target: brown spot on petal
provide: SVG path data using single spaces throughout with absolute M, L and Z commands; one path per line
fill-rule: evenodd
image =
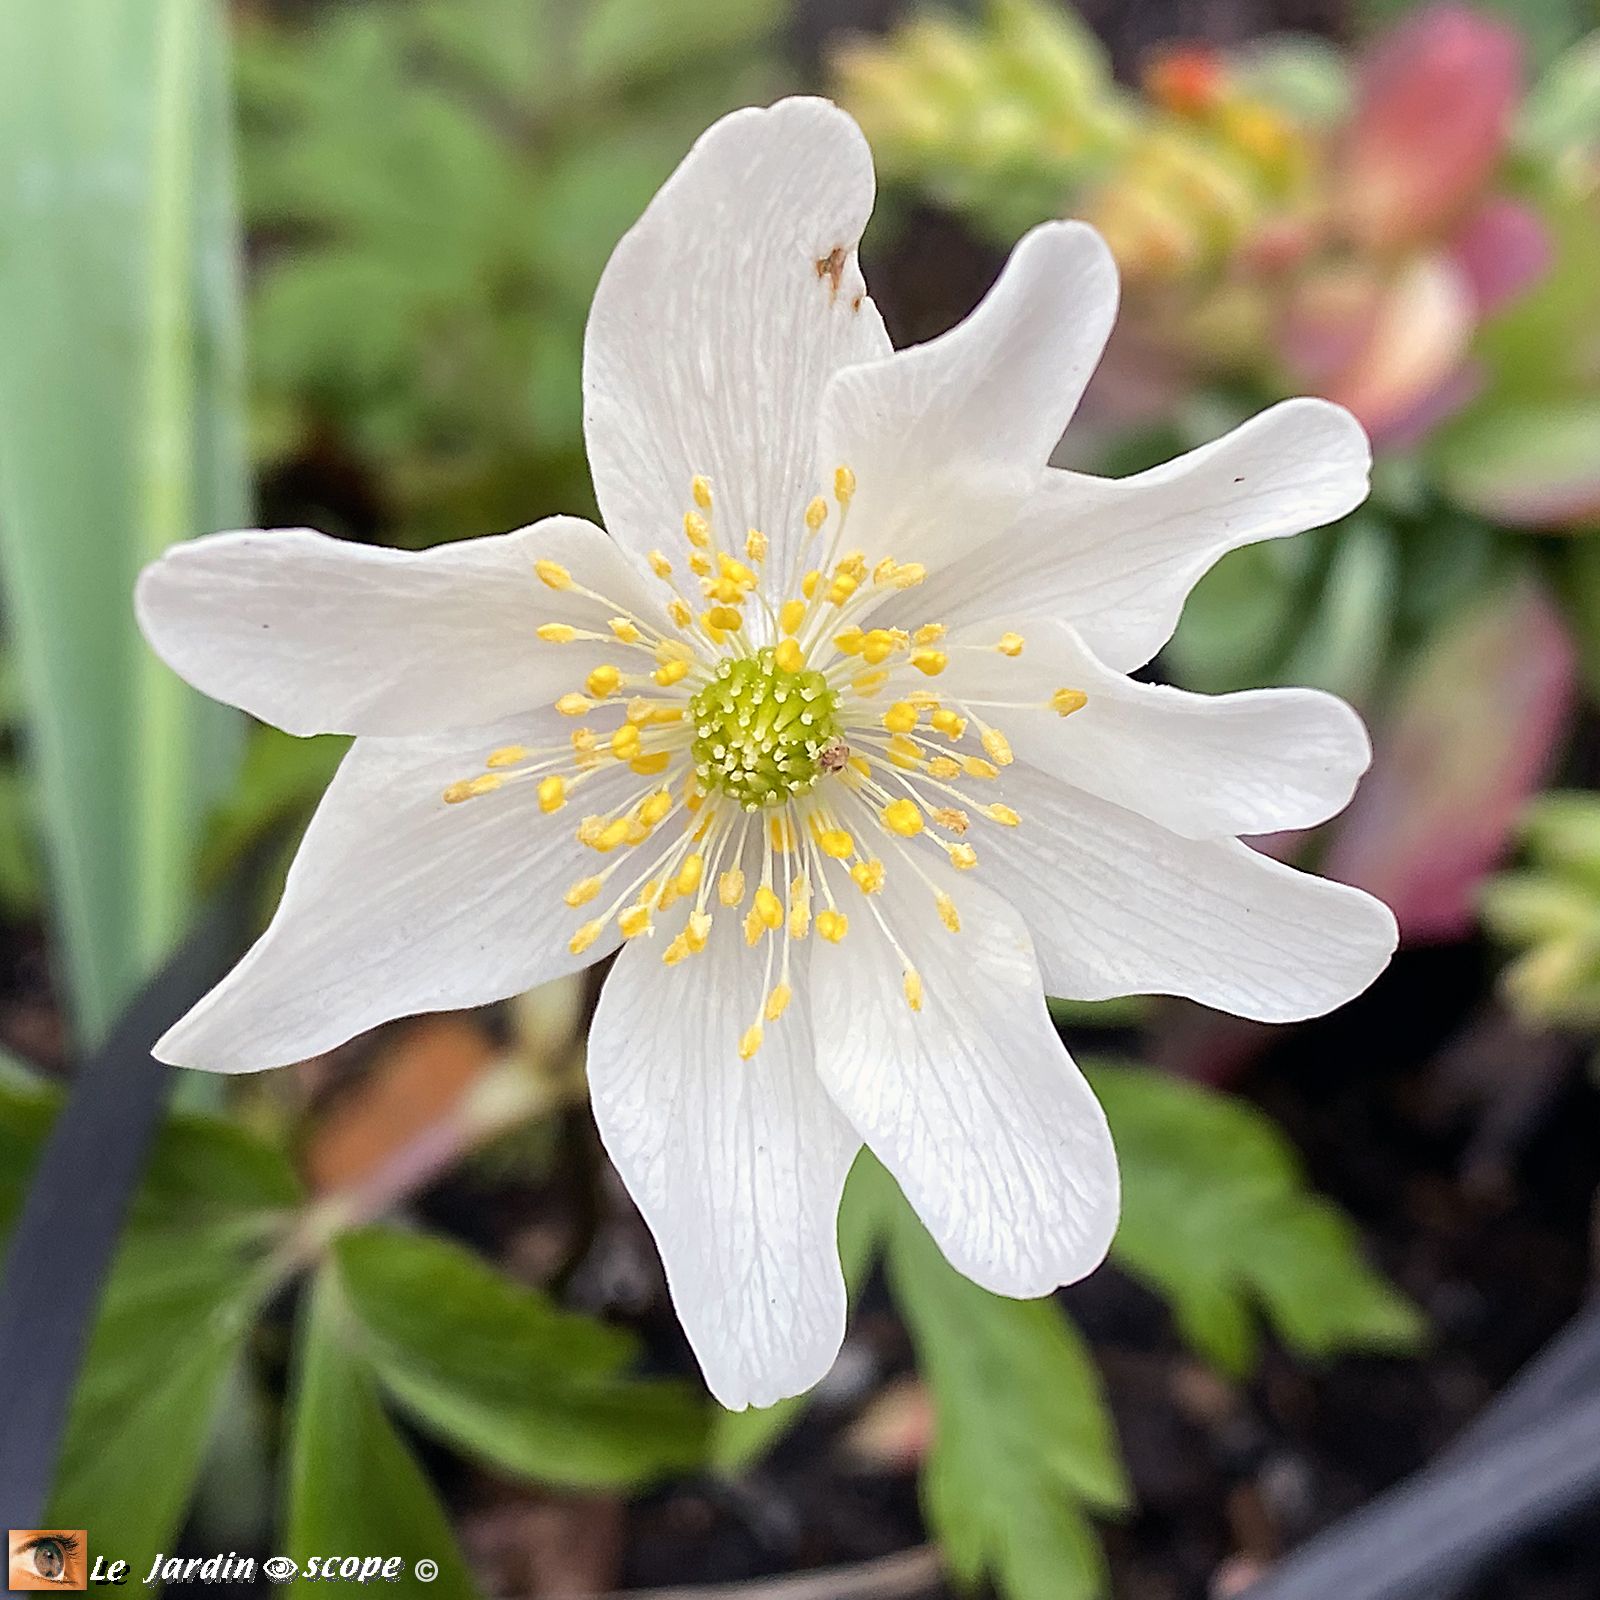
M 830 282 L 830 299 L 837 298 L 848 253 L 843 246 L 836 246 L 827 256 L 819 259 L 816 264 L 818 278 L 828 278 Z

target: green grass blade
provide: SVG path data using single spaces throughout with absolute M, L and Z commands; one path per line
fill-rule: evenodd
M 239 731 L 234 716 L 202 702 L 148 655 L 133 624 L 129 595 L 139 565 L 172 540 L 248 520 L 248 483 L 243 449 L 238 257 L 223 11 L 213 0 L 0 0 L 0 341 L 0 580 L 24 689 L 32 764 L 41 792 L 58 925 L 78 1028 L 92 1039 L 172 941 L 185 918 L 199 819 L 231 776 Z

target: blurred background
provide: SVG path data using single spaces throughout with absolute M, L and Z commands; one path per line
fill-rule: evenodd
M 155 1553 L 397 1553 L 439 1561 L 435 1595 L 588 1597 L 624 1590 L 802 1600 L 993 1593 L 1005 1600 L 1228 1600 L 1304 1541 L 1435 1459 L 1587 1302 L 1595 1275 L 1600 937 L 1600 21 L 1594 0 L 1411 6 L 1400 0 L 989 0 L 955 9 L 864 0 L 109 0 L 5 1 L 0 120 L 0 1232 L 14 1222 L 71 1074 L 183 931 L 200 896 L 243 891 L 260 922 L 342 741 L 290 739 L 200 703 L 141 648 L 128 604 L 136 568 L 172 540 L 227 526 L 308 524 L 354 540 L 413 547 L 593 509 L 580 432 L 579 358 L 587 303 L 608 252 L 700 130 L 724 110 L 798 89 L 832 94 L 873 141 L 882 191 L 862 260 L 897 344 L 939 333 L 977 302 L 1020 232 L 1054 215 L 1093 220 L 1121 262 L 1124 314 L 1061 462 L 1121 475 L 1203 442 L 1283 394 L 1326 394 L 1362 417 L 1378 452 L 1372 499 L 1337 527 L 1232 554 L 1200 585 L 1155 673 L 1196 690 L 1311 683 L 1352 698 L 1375 730 L 1376 766 L 1346 815 L 1263 847 L 1381 894 L 1399 915 L 1404 949 L 1373 991 L 1329 1020 L 1275 1031 L 1170 1000 L 1053 1008 L 1106 1105 L 1125 1165 L 1126 1219 L 1110 1267 L 1049 1302 L 1002 1302 L 954 1277 L 878 1171 L 856 1171 L 841 1228 L 855 1308 L 835 1372 L 804 1402 L 732 1418 L 708 1403 L 666 1298 L 653 1245 L 598 1148 L 581 1066 L 593 974 L 485 1012 L 398 1023 L 298 1069 L 224 1083 L 184 1074 L 154 1145 L 97 1312 L 62 1440 L 40 1438 L 52 1514 L 143 1574 Z M 1482 1600 L 1591 1600 L 1600 1593 L 1600 1516 L 1577 1511 L 1450 1591 Z

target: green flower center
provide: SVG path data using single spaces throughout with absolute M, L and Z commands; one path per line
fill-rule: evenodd
M 837 698 L 821 672 L 807 669 L 792 673 L 776 665 L 773 649 L 763 649 L 755 656 L 721 661 L 714 678 L 693 696 L 689 706 L 696 730 L 692 750 L 698 776 L 707 788 L 728 794 L 747 810 L 779 804 L 814 785 L 822 770 L 823 753 L 838 741 Z

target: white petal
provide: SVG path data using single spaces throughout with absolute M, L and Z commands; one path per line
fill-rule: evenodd
M 1001 552 L 980 551 L 934 579 L 916 597 L 927 613 L 954 623 L 1000 617 L 1010 626 L 1029 616 L 1055 617 L 1073 624 L 1101 658 L 1117 670 L 1130 671 L 1148 661 L 1171 636 L 1191 587 L 1223 554 L 1246 544 L 1291 535 L 1331 522 L 1358 506 L 1367 494 L 1370 449 L 1359 423 L 1340 407 L 1316 399 L 1295 399 L 1276 405 L 1222 438 L 1150 471 L 1117 481 L 1052 470 L 1023 508 Z
M 514 783 L 461 804 L 445 805 L 440 796 L 447 783 L 480 770 L 489 749 L 538 734 L 527 718 L 433 738 L 357 740 L 311 821 L 288 876 L 283 899 L 268 929 L 234 970 L 159 1041 L 154 1053 L 173 1064 L 226 1072 L 254 1071 L 306 1059 L 395 1016 L 486 1004 L 598 960 L 616 944 L 604 939 L 578 958 L 566 942 L 586 912 L 571 912 L 560 899 L 570 881 L 593 871 L 594 855 L 575 840 L 576 808 L 543 815 L 532 783 Z M 638 784 L 620 765 L 584 789 L 586 804 L 615 804 Z
M 539 623 L 559 621 L 603 632 L 618 605 L 655 620 L 661 614 L 632 567 L 602 530 L 577 518 L 555 517 L 514 532 L 409 552 L 359 545 L 303 529 L 242 531 L 212 535 L 174 546 L 142 572 L 136 591 L 137 618 L 152 646 L 167 664 L 201 691 L 294 734 L 335 733 L 410 735 L 478 725 L 542 705 L 580 684 L 590 667 L 616 655 L 615 645 L 547 645 L 534 634 Z M 570 591 L 554 592 L 534 575 L 534 561 L 544 557 L 569 567 L 578 581 L 615 602 L 610 608 Z
M 846 463 L 858 478 L 846 542 L 869 555 L 941 566 L 979 541 L 1002 534 L 1036 486 L 1102 352 L 1117 309 L 1116 266 L 1099 234 L 1083 223 L 1059 222 L 1036 227 L 1019 242 L 993 290 L 966 320 L 939 338 L 839 373 L 823 398 L 821 472 Z
M 661 962 L 662 937 L 634 940 L 625 948 L 604 988 L 589 1039 L 589 1073 L 595 1117 L 606 1147 L 657 1240 L 676 1308 L 713 1394 L 728 1409 L 768 1405 L 809 1388 L 829 1370 L 843 1338 L 847 1301 L 837 1247 L 836 1218 L 844 1181 L 860 1142 L 816 1081 L 810 1026 L 802 1003 L 765 1028 L 765 1042 L 750 1062 L 739 1059 L 738 1042 L 762 1005 L 763 952 L 745 947 L 735 913 L 721 912 L 703 952 L 670 969 Z
M 1033 1298 L 1087 1275 L 1102 1261 L 1116 1227 L 1119 1193 L 1115 1156 L 1103 1113 L 1050 1023 L 1028 934 L 1016 913 L 980 884 L 928 863 L 956 899 L 964 925 L 958 935 L 941 925 L 926 885 L 891 863 L 887 884 L 873 899 L 924 983 L 921 1011 L 913 1012 L 903 995 L 903 963 L 858 898 L 848 905 L 852 930 L 839 946 L 818 944 L 813 952 L 811 1001 L 821 1077 L 834 1099 L 890 1171 L 954 1267 L 993 1292 Z
M 1149 817 L 1178 833 L 1199 838 L 1262 834 L 1317 825 L 1345 807 L 1371 758 L 1370 742 L 1360 717 L 1342 700 L 1321 691 L 1289 687 L 1210 696 L 1135 681 L 1100 664 L 1069 626 L 1043 621 L 1029 625 L 1022 654 L 1007 658 L 991 647 L 1001 631 L 993 626 L 963 630 L 949 638 L 951 665 L 938 684 L 953 703 L 1020 702 L 1026 709 L 980 709 L 979 714 L 1003 729 L 1018 757 L 1066 783 Z M 1064 719 L 1044 704 L 1054 688 L 1076 688 L 1089 696 L 1085 705 Z
M 870 151 L 852 119 L 824 100 L 788 99 L 766 110 L 744 109 L 722 119 L 703 135 L 611 257 L 598 286 L 587 327 L 583 373 L 586 440 L 600 508 L 610 532 L 637 553 L 672 544 L 690 500 L 691 477 L 706 474 L 715 488 L 715 522 L 736 552 L 751 526 L 769 535 L 772 567 L 780 567 L 803 530 L 803 507 L 823 487 L 814 472 L 818 406 L 825 382 L 840 365 L 884 354 L 889 344 L 864 287 L 855 252 L 875 195 Z
M 1362 993 L 1386 966 L 1398 941 L 1394 917 L 1383 903 L 1358 889 L 1302 873 L 1234 841 L 1197 841 L 1180 837 L 1131 812 L 1069 789 L 1019 763 L 1005 771 L 1005 795 L 1023 817 L 1015 830 L 995 830 L 979 845 L 980 873 L 1021 912 L 1032 932 L 1048 992 L 1068 998 L 1100 999 L 1129 994 L 1173 994 L 1257 1021 L 1286 1022 L 1323 1014 Z

